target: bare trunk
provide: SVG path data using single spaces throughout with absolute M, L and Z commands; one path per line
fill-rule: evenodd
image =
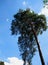
M 26 61 L 25 60 L 23 65 L 26 65 Z
M 42 65 L 46 65 L 45 64 L 42 53 L 40 47 L 36 34 L 35 30 L 33 29 L 32 29 L 35 39 L 37 43 L 39 53 Z

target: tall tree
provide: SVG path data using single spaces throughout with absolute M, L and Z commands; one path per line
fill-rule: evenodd
M 0 65 L 4 65 L 4 62 L 0 61 Z
M 46 65 L 45 64 L 42 54 L 39 43 L 37 37 L 38 35 L 43 33 L 43 31 L 46 31 L 47 27 L 46 23 L 46 19 L 44 15 L 39 15 L 33 12 L 35 11 L 32 11 L 31 13 L 30 9 L 22 10 L 20 9 L 18 13 L 14 15 L 14 20 L 12 20 L 11 27 L 12 35 L 16 34 L 14 35 L 20 34 L 19 38 L 18 39 L 18 44 L 20 52 L 21 52 L 22 58 L 24 61 L 24 65 L 26 65 L 26 61 L 29 65 L 33 64 L 31 62 L 32 58 L 35 54 L 36 50 L 36 47 L 38 47 L 39 54 L 41 61 L 42 65 Z

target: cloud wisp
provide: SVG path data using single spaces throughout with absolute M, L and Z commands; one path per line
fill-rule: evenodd
M 23 1 L 22 4 L 27 10 L 29 8 L 31 11 L 32 13 L 32 5 L 29 5 L 31 4 L 27 1 Z
M 26 3 L 28 2 L 24 1 L 21 3 L 25 6 L 28 4 Z

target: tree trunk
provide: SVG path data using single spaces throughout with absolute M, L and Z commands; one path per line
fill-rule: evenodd
M 22 65 L 26 65 L 26 60 L 22 60 L 24 61 L 24 64 Z
M 36 41 L 37 43 L 39 53 L 42 65 L 46 65 L 45 64 L 42 53 L 40 47 L 36 34 L 35 30 L 32 28 L 33 33 Z

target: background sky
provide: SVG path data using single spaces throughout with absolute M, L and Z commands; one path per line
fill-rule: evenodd
M 22 65 L 23 64 L 23 60 L 22 62 L 20 54 L 17 43 L 18 41 L 18 36 L 12 36 L 11 33 L 10 29 L 12 20 L 13 19 L 13 15 L 17 13 L 19 9 L 24 9 L 29 8 L 39 14 L 41 14 L 41 13 L 45 15 L 47 19 L 48 22 L 48 8 L 47 10 L 48 6 L 47 4 L 45 7 L 46 8 L 43 8 L 43 4 L 42 0 L 0 0 L 0 60 L 3 60 L 5 63 L 5 65 Z M 48 29 L 47 31 L 43 33 L 43 34 L 38 36 L 38 37 L 40 44 L 42 52 L 46 65 L 47 65 L 48 61 Z M 33 57 L 32 61 L 33 65 L 41 65 L 41 64 L 38 52 L 35 53 L 37 54 Z M 9 60 L 9 64 L 8 62 Z

